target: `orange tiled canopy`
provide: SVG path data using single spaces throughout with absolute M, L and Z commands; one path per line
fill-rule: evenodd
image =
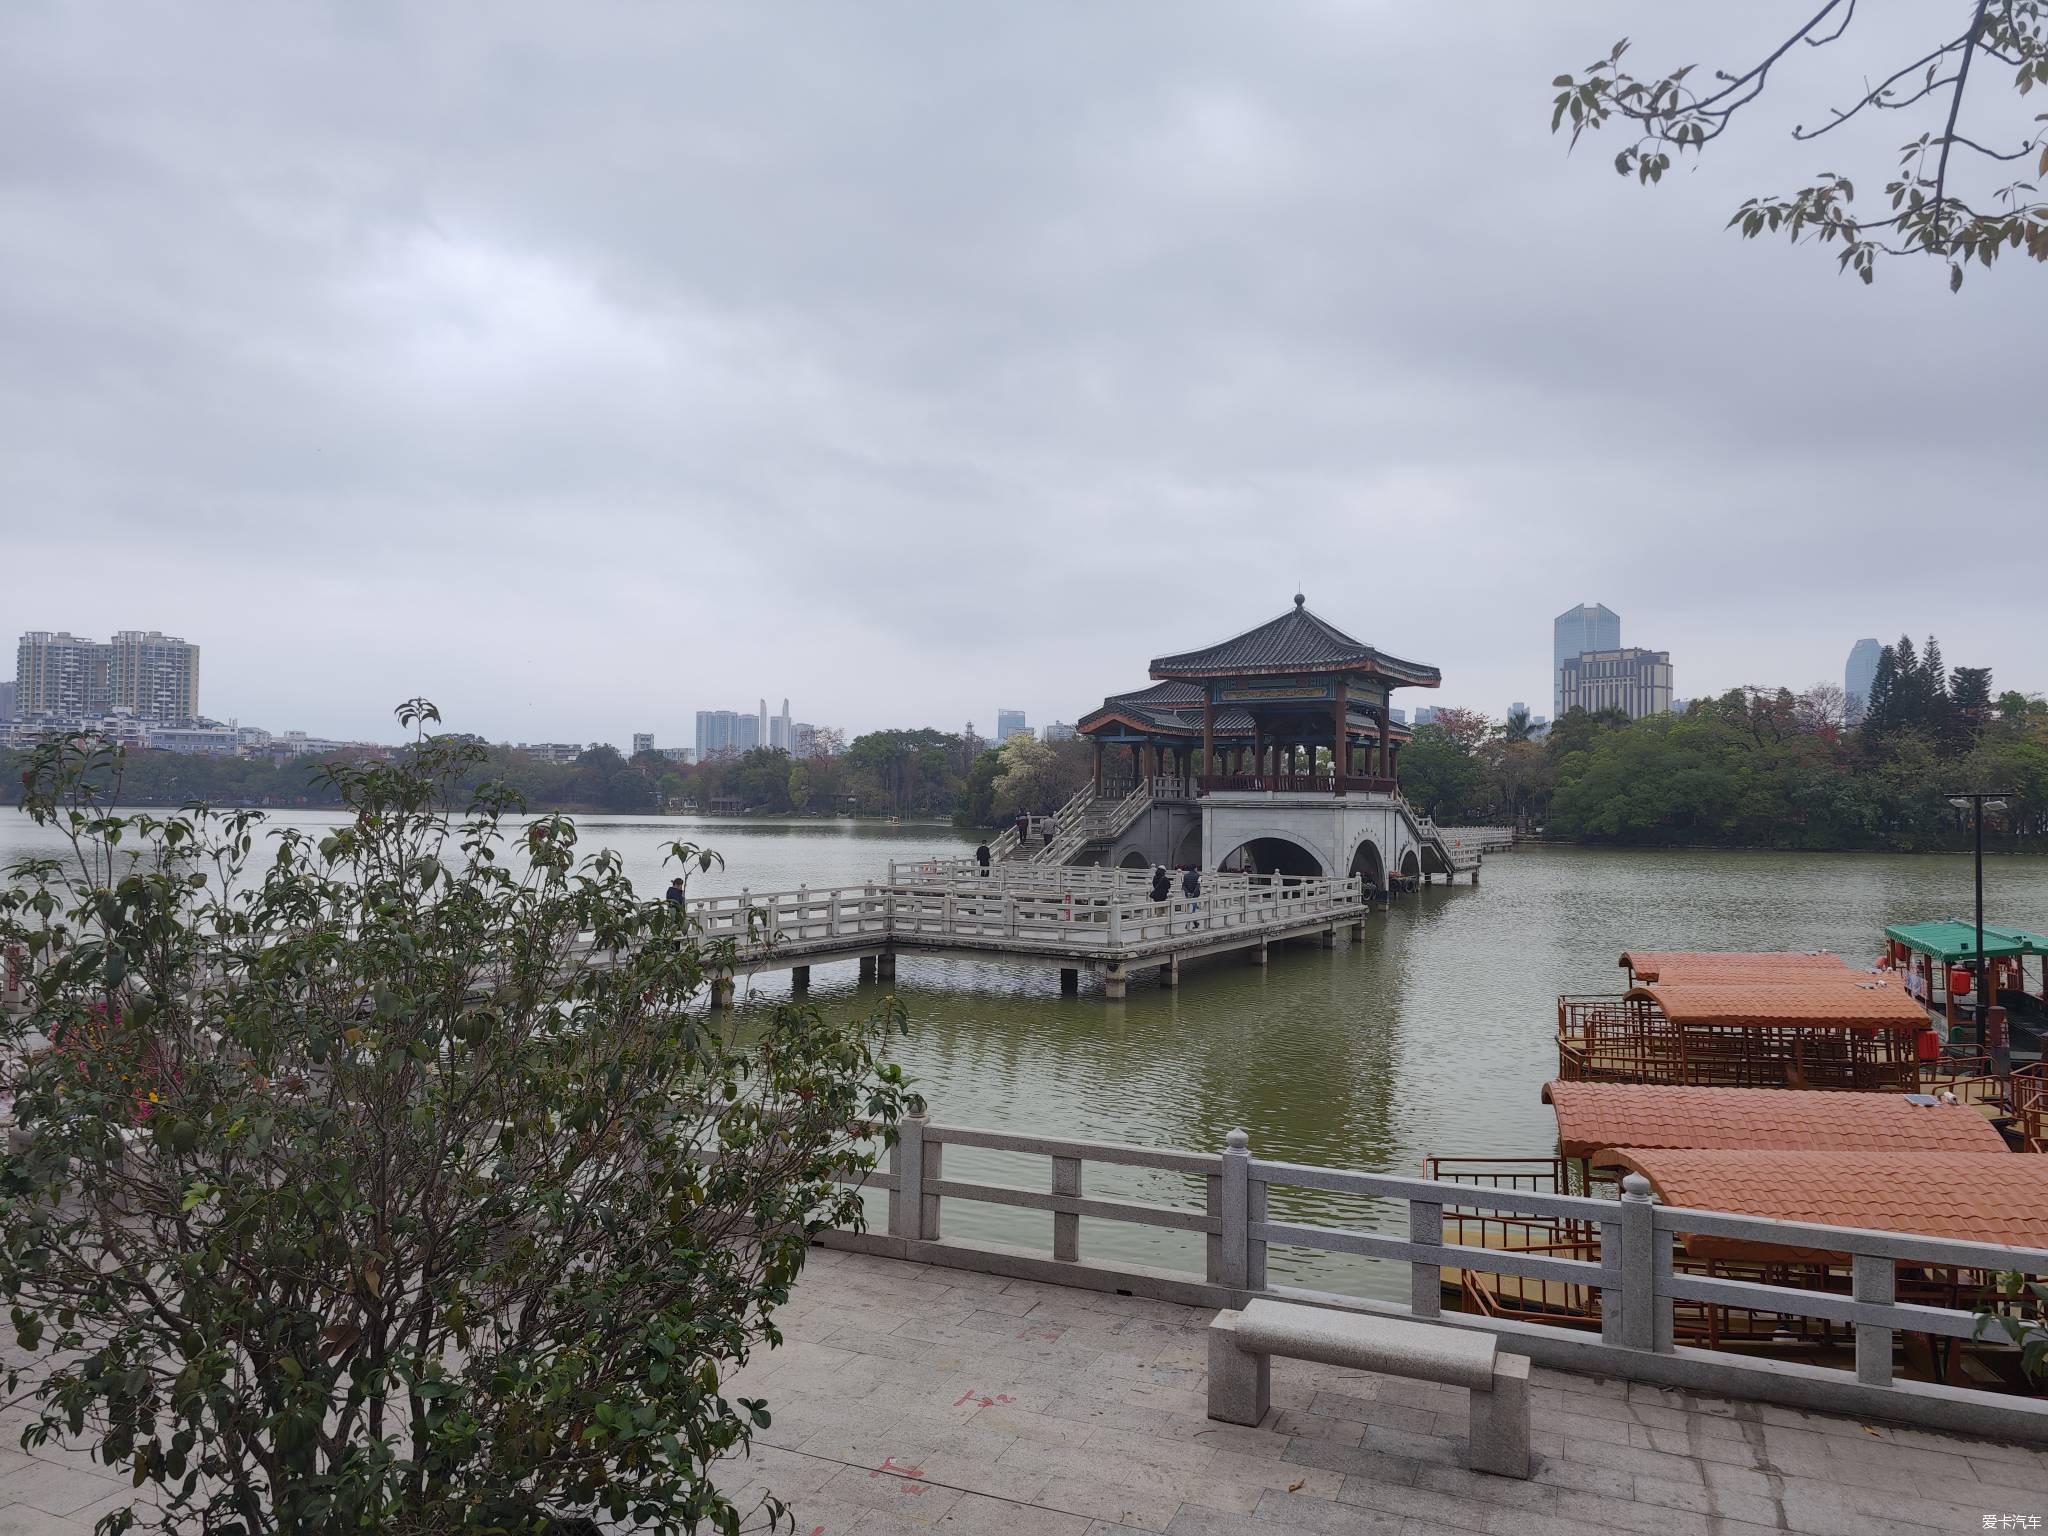
M 1901 1094 L 1555 1081 L 1546 1085 L 1541 1096 L 1556 1109 L 1561 1155 L 1613 1163 L 1612 1148 L 1662 1148 L 1762 1151 L 1843 1151 L 1952 1152 L 2011 1156 L 2002 1136 L 1972 1105 L 1913 1105 Z
M 1919 1029 L 1929 1027 L 1926 1011 L 1893 980 L 1843 970 L 1834 973 L 1789 971 L 1775 977 L 1748 976 L 1721 981 L 1697 980 L 1638 984 L 1627 991 L 1626 998 L 1653 1001 L 1666 1018 L 1678 1025 L 1837 1028 Z
M 1663 951 L 1633 950 L 1623 952 L 1618 963 L 1638 982 L 1701 980 L 1744 974 L 1769 975 L 1788 971 L 1829 973 L 1846 972 L 1848 967 L 1839 955 L 1827 952 Z
M 1720 1212 L 2048 1250 L 2048 1158 L 2005 1153 L 1789 1152 L 1617 1148 L 1612 1159 L 1620 1166 L 1644 1175 L 1665 1204 Z M 1843 1254 L 1689 1234 L 1684 1239 L 1688 1254 L 1699 1259 L 1785 1259 L 1788 1255 L 1816 1262 L 1846 1262 Z

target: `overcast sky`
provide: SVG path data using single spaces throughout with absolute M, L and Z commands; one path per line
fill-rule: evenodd
M 690 741 L 695 710 L 781 702 L 817 724 L 992 726 L 998 704 L 1065 721 L 1143 678 L 1149 656 L 1221 638 L 1284 610 L 1299 583 L 1313 609 L 1377 647 L 1441 667 L 1444 689 L 1396 701 L 1549 710 L 1550 618 L 1582 600 L 1618 610 L 1625 642 L 1671 650 L 1679 695 L 1839 677 L 1857 636 L 1938 633 L 1950 664 L 1991 664 L 2001 685 L 2048 689 L 2048 493 L 2037 476 L 2048 275 L 2013 262 L 1948 295 L 1942 268 L 1895 262 L 1866 290 L 1817 252 L 1743 243 L 1721 228 L 1741 198 L 1839 168 L 1877 199 L 1906 122 L 1842 144 L 1795 146 L 1785 130 L 1930 45 L 1950 0 L 1871 0 L 1842 44 L 1789 57 L 1771 97 L 1703 162 L 1643 191 L 1613 175 L 1611 132 L 1571 156 L 1548 132 L 1549 81 L 1632 33 L 1642 66 L 1748 64 L 1788 11 L 1760 0 L 1466 0 L 819 3 L 9 3 L 0 10 L 0 630 L 163 628 L 202 644 L 205 711 L 279 729 L 391 737 L 390 705 L 426 693 L 454 726 L 510 739 Z M 1978 126 L 2017 123 L 1995 76 Z

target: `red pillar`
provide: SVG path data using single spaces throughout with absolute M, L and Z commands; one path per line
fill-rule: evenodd
M 1213 770 L 1214 752 L 1214 710 L 1213 693 L 1209 686 L 1204 684 L 1204 704 L 1200 778 L 1197 787 L 1198 792 L 1206 791 L 1209 777 Z
M 1332 762 L 1335 796 L 1342 797 L 1345 792 L 1346 765 L 1345 760 L 1348 731 L 1346 679 L 1341 674 L 1336 678 L 1334 690 Z

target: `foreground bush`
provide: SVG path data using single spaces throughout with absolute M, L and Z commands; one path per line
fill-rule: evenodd
M 421 734 L 404 761 L 328 769 L 352 821 L 323 838 L 197 808 L 168 818 L 114 814 L 120 754 L 90 739 L 39 748 L 26 775 L 25 809 L 68 839 L 67 857 L 22 865 L 0 900 L 0 940 L 29 956 L 30 1008 L 3 1027 L 15 1133 L 0 1166 L 0 1277 L 16 1338 L 9 1392 L 31 1391 L 40 1413 L 24 1440 L 82 1443 L 135 1478 L 139 1522 L 207 1533 L 545 1531 L 550 1517 L 600 1512 L 655 1531 L 738 1530 L 743 1512 L 714 1487 L 715 1461 L 768 1421 L 764 1404 L 722 1397 L 718 1380 L 767 1340 L 814 1231 L 859 1220 L 857 1181 L 893 1134 L 903 1083 L 882 1055 L 897 1014 L 838 1024 L 805 1006 L 745 1017 L 690 1010 L 732 956 L 697 939 L 679 907 L 637 899 L 612 855 L 580 856 L 566 819 L 511 822 L 512 798 L 487 786 L 458 821 L 437 808 L 479 749 L 423 734 L 439 716 L 418 702 L 400 712 Z M 709 868 L 713 856 L 677 844 L 685 869 Z

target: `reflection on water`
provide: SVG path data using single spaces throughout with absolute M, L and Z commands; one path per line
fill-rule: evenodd
M 1537 1094 L 1554 1067 L 1555 998 L 1560 992 L 1615 990 L 1622 948 L 1831 948 L 1858 962 L 1874 958 L 1885 923 L 1967 913 L 1972 869 L 1966 856 L 1647 853 L 1528 847 L 1488 858 L 1480 886 L 1431 887 L 1369 923 L 1363 941 L 1323 951 L 1313 939 L 1275 948 L 1268 968 L 1227 956 L 1186 966 L 1178 991 L 1135 980 L 1127 1002 L 1109 1005 L 1094 990 L 1062 997 L 1054 971 L 904 955 L 895 981 L 914 1023 L 901 1054 L 939 1121 L 1034 1133 L 1214 1150 L 1232 1126 L 1245 1127 L 1257 1154 L 1288 1160 L 1414 1175 L 1426 1153 L 1549 1153 L 1555 1124 Z M 884 875 L 887 865 L 972 843 L 940 825 L 598 817 L 583 819 L 585 846 L 616 848 L 636 885 L 652 896 L 668 879 L 661 849 L 679 838 L 719 849 L 727 867 L 693 879 L 693 888 L 713 893 L 843 885 Z M 2002 858 L 1986 864 L 1986 915 L 2048 929 L 2048 861 Z M 1083 1220 L 1083 1253 L 1198 1269 L 1201 1238 Z M 1334 1288 L 1406 1296 L 1406 1281 L 1369 1262 L 1275 1252 L 1273 1273 Z M 947 1233 L 1050 1247 L 1049 1214 L 947 1201 Z M 1201 1190 L 1180 1176 L 1089 1166 L 1087 1193 L 1200 1207 Z M 1043 1159 L 955 1148 L 946 1153 L 947 1176 L 1045 1190 L 1049 1175 Z M 1376 1223 L 1374 1204 L 1303 1192 L 1275 1200 L 1274 1215 Z M 814 969 L 812 997 L 827 1008 L 865 1005 L 852 960 Z M 43 842 L 24 817 L 0 815 L 0 863 Z M 771 974 L 752 984 L 757 1000 L 784 994 L 787 980 Z M 299 814 L 292 823 L 329 825 L 333 817 Z

